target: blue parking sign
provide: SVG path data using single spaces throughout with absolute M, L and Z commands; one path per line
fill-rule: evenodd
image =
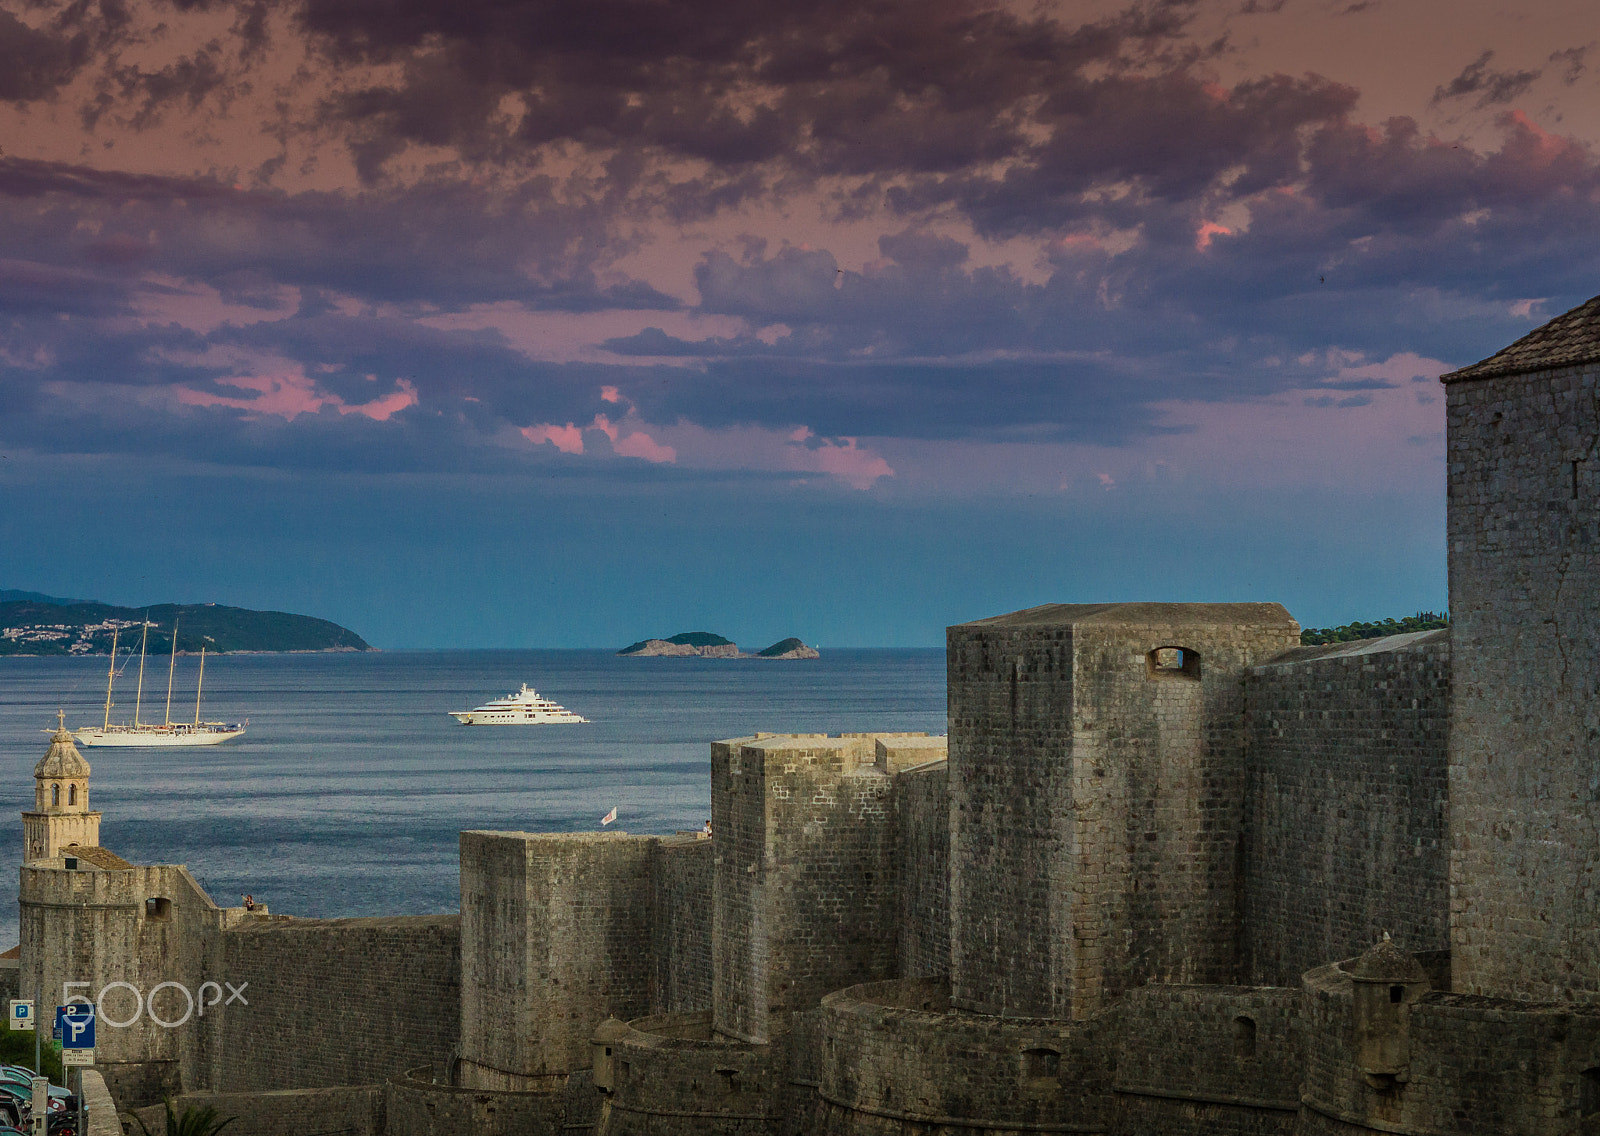
M 64 1049 L 92 1049 L 95 1045 L 95 1007 L 88 1003 L 75 1003 L 65 1006 L 58 1006 L 56 1010 L 56 1030 Z

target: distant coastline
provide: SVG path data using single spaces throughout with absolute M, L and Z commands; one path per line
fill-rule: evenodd
M 649 657 L 670 658 L 693 657 L 728 659 L 814 659 L 820 657 L 819 651 L 795 637 L 786 638 L 759 652 L 752 653 L 741 651 L 733 641 L 714 633 L 697 631 L 680 633 L 671 637 L 640 640 L 617 652 L 620 657 Z
M 153 657 L 174 652 L 173 629 L 177 627 L 176 654 L 198 654 L 202 648 L 213 653 L 350 653 L 376 650 L 357 633 L 328 620 L 285 612 L 259 611 L 214 604 L 160 604 L 138 609 L 93 602 L 51 602 L 47 599 L 0 602 L 0 656 L 106 656 L 115 640 L 119 654 L 139 648 L 142 624 L 149 622 L 146 650 Z

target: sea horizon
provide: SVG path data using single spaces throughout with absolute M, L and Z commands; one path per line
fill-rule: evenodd
M 785 666 L 739 666 L 743 660 L 617 656 L 614 648 L 403 648 L 364 652 L 228 653 L 205 669 L 204 718 L 251 721 L 246 736 L 214 746 L 146 750 L 79 746 L 92 767 L 89 806 L 102 812 L 101 844 L 133 863 L 184 863 L 220 906 L 235 905 L 246 891 L 278 913 L 311 917 L 440 913 L 459 909 L 458 833 L 465 830 L 588 832 L 615 805 L 618 830 L 663 834 L 699 828 L 709 814 L 709 743 L 756 732 L 923 731 L 940 735 L 946 728 L 944 650 L 940 648 L 833 648 L 814 660 L 761 660 Z M 60 706 L 74 728 L 104 719 L 106 656 L 7 656 L 0 675 L 0 766 L 15 805 L 13 854 L 22 857 L 21 811 L 32 806 L 32 768 L 44 754 Z M 462 727 L 447 715 L 516 690 L 522 681 L 594 722 L 581 725 Z M 16 940 L 16 875 L 0 877 L 0 948 Z M 112 720 L 132 718 L 134 665 L 119 671 Z M 147 670 L 143 717 L 164 704 L 165 676 L 153 696 Z M 185 676 L 180 671 L 172 706 L 183 706 Z M 192 716 L 194 668 L 186 692 Z

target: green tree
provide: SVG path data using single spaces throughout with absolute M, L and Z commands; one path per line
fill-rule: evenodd
M 1358 621 L 1336 627 L 1303 629 L 1301 636 L 1301 645 L 1319 645 L 1381 637 L 1449 627 L 1449 613 L 1423 611 L 1401 619 L 1391 617 L 1375 622 Z
M 22 1066 L 33 1069 L 35 1048 L 35 1034 L 31 1031 L 11 1030 L 8 1025 L 0 1042 L 0 1063 Z M 54 1084 L 64 1084 L 59 1055 L 49 1043 L 49 1039 L 44 1039 L 45 1043 L 41 1048 L 41 1073 Z

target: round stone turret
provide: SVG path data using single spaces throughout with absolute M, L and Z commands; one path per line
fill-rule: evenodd
M 1359 957 L 1349 971 L 1353 987 L 1356 1063 L 1371 1085 L 1383 1092 L 1408 1079 L 1410 1049 L 1409 1029 L 1410 1007 L 1430 991 L 1432 982 L 1414 956 L 1396 946 L 1385 931 L 1382 940 Z
M 1350 972 L 1352 978 L 1358 981 L 1395 984 L 1428 983 L 1427 974 L 1414 956 L 1396 946 L 1385 931 L 1382 939 L 1358 958 Z
M 608 1095 L 615 1090 L 615 1061 L 614 1050 L 617 1042 L 633 1033 L 631 1028 L 615 1017 L 609 1017 L 598 1026 L 592 1038 L 593 1054 L 593 1073 L 595 1087 Z
M 98 828 L 101 814 L 89 809 L 89 787 L 90 765 L 77 749 L 72 733 L 65 726 L 62 718 L 44 756 L 35 767 L 35 809 L 23 814 L 25 847 L 24 862 L 54 858 L 64 848 L 72 845 L 98 847 Z

